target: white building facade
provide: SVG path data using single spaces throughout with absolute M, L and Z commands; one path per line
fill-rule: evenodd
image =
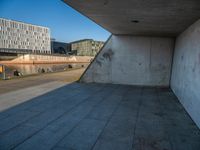
M 38 26 L 21 22 L 11 20 L 0 18 L 0 49 L 13 50 L 23 50 L 28 52 L 39 53 L 51 53 L 50 38 L 50 29 L 46 27 Z

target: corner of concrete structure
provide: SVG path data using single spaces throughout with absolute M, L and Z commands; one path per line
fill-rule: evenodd
M 112 33 L 108 38 L 103 46 L 99 51 L 92 61 L 83 73 L 78 81 L 80 83 L 89 82 L 87 83 L 94 82 L 93 79 L 93 77 L 89 75 L 92 73 L 89 73 L 92 69 L 94 66 L 94 64 L 96 60 L 99 56 L 102 51 L 105 51 L 103 50 L 107 48 L 105 47 L 109 44 L 108 43 L 110 40 L 112 36 Z
M 150 37 L 127 35 L 112 35 L 106 43 L 105 45 L 85 72 L 82 77 L 80 81 L 83 82 L 109 83 L 118 84 L 125 84 L 141 86 L 145 85 L 146 86 L 160 86 L 169 87 L 170 74 L 172 57 L 174 45 L 174 38 L 158 37 Z
M 176 40 L 175 47 L 173 62 L 171 80 L 171 88 L 182 104 L 191 117 L 200 129 L 200 126 L 200 94 L 200 90 L 199 92 L 200 86 L 200 41 L 199 43 L 200 35 L 200 19 L 197 21 L 189 27 L 182 33 L 178 36 Z

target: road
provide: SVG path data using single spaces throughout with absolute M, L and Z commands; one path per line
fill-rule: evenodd
M 81 69 L 72 70 L 63 72 L 51 73 L 47 74 L 43 74 L 31 76 L 24 77 L 10 80 L 1 80 L 0 83 L 0 95 L 3 94 L 14 91 L 27 88 L 36 86 L 48 83 L 57 81 L 63 83 L 68 83 L 73 82 L 79 79 L 82 73 L 84 72 L 85 68 L 81 68 Z

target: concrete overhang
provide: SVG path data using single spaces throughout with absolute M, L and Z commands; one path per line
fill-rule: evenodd
M 67 4 L 89 18 L 99 25 L 106 29 L 110 32 L 114 34 L 142 35 L 157 36 L 176 36 L 183 31 L 190 25 L 200 18 L 200 0 L 62 0 Z

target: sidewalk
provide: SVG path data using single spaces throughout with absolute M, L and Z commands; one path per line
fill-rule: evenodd
M 34 98 L 44 94 L 50 92 L 63 86 L 78 80 L 82 73 L 83 73 L 84 69 L 78 69 L 74 70 L 47 74 L 35 75 L 37 76 L 31 76 L 20 78 L 9 80 L 4 80 L 0 81 L 0 112 L 4 110 L 30 100 Z
M 66 83 L 59 81 L 55 81 L 51 82 L 43 84 L 37 86 L 29 87 L 27 88 L 14 91 L 3 94 L 0 95 L 0 112 L 6 109 L 10 108 L 19 104 L 30 100 L 34 98 L 44 94 L 48 92 L 52 91 L 65 85 L 66 85 Z
M 81 69 L 72 70 L 63 72 L 51 73 L 47 74 L 43 74 L 30 76 L 19 78 L 14 79 L 10 80 L 1 80 L 0 83 L 0 95 L 3 94 L 25 88 L 36 86 L 43 84 L 52 82 L 53 81 L 59 81 L 65 83 L 73 82 L 79 79 L 82 73 L 84 72 L 85 68 L 81 68 Z

